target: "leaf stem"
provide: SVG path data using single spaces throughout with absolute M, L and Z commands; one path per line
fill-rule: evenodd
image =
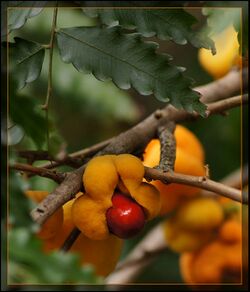
M 54 42 L 55 34 L 57 18 L 58 7 L 57 6 L 54 10 L 53 19 L 52 23 L 51 34 L 50 42 L 47 46 L 46 44 L 45 46 L 50 49 L 49 62 L 49 63 L 48 82 L 46 100 L 45 103 L 42 107 L 42 109 L 47 110 L 48 110 L 49 100 L 51 95 L 52 89 L 52 66 L 53 60 Z

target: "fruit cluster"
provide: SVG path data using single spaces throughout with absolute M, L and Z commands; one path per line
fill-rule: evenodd
M 238 217 L 232 216 L 228 216 L 217 229 L 216 236 L 194 252 L 185 252 L 180 255 L 180 269 L 184 280 L 188 283 L 211 283 L 216 284 L 230 282 L 237 283 L 241 283 L 242 259 L 242 230 L 239 216 Z
M 221 283 L 227 281 L 236 282 L 240 282 L 241 270 L 241 226 L 239 218 L 239 204 L 228 199 L 219 197 L 218 199 L 201 196 L 201 190 L 193 187 L 176 184 L 167 185 L 157 180 L 151 183 L 159 190 L 162 202 L 161 215 L 167 215 L 167 219 L 164 220 L 163 229 L 166 241 L 168 247 L 175 252 L 180 253 L 180 267 L 183 278 L 187 283 Z M 204 176 L 206 171 L 204 165 L 204 151 L 201 144 L 195 135 L 183 126 L 177 125 L 174 135 L 176 140 L 176 159 L 173 171 L 185 174 L 192 175 Z M 160 140 L 154 139 L 147 145 L 144 155 L 144 166 L 153 167 L 158 165 L 160 160 Z
M 78 227 L 81 233 L 72 246 L 70 250 L 78 253 L 83 264 L 92 264 L 95 268 L 97 275 L 107 276 L 115 267 L 121 253 L 123 239 L 129 238 L 138 234 L 143 228 L 146 221 L 151 219 L 158 215 L 161 205 L 160 196 L 158 190 L 152 185 L 142 181 L 144 176 L 144 167 L 141 161 L 137 157 L 127 154 L 120 155 L 106 155 L 94 158 L 88 163 L 83 176 L 83 182 L 85 190 L 84 194 L 80 192 L 71 200 L 58 209 L 54 214 L 45 221 L 37 235 L 43 242 L 43 248 L 46 253 L 60 248 L 74 227 Z M 27 191 L 25 194 L 37 203 L 44 199 L 48 194 L 48 192 L 42 191 Z

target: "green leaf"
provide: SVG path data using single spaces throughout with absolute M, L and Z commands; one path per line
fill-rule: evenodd
M 17 3 L 17 7 L 9 7 L 8 18 L 8 33 L 9 33 L 13 30 L 21 28 L 26 22 L 29 18 L 36 16 L 41 13 L 42 9 L 43 11 L 43 6 L 45 6 L 47 2 L 48 1 L 16 1 Z M 25 7 L 29 7 L 30 8 L 25 8 Z M 36 7 L 34 8 L 31 7 Z
M 94 10 L 90 9 L 83 9 L 86 14 L 91 17 L 99 17 L 102 23 L 111 26 L 119 25 L 126 29 L 135 29 L 145 37 L 151 37 L 155 35 L 162 40 L 172 40 L 178 44 L 185 44 L 189 41 L 194 47 L 201 48 L 211 49 L 214 54 L 215 52 L 215 48 L 212 40 L 208 38 L 208 37 L 193 30 L 192 27 L 197 21 L 193 16 L 182 9 L 170 9 L 99 9 Z
M 207 20 L 208 26 L 206 29 L 208 34 L 212 36 L 220 33 L 224 30 L 231 25 L 233 25 L 235 29 L 238 33 L 238 41 L 242 49 L 242 53 L 244 57 L 247 53 L 248 49 L 248 17 L 247 13 L 248 11 L 247 7 L 243 7 L 243 9 L 236 7 L 229 7 L 221 8 L 211 7 L 207 7 L 202 9 L 203 15 L 207 16 Z M 242 1 L 242 5 L 245 5 Z M 241 49 L 240 47 L 239 51 L 240 53 Z
M 22 127 L 25 133 L 35 142 L 37 149 L 42 149 L 45 141 L 46 141 L 46 125 L 45 114 L 42 110 L 39 101 L 34 98 L 12 94 L 10 100 L 10 108 L 9 106 L 11 120 L 15 123 Z
M 46 254 L 42 251 L 42 242 L 35 237 L 27 228 L 14 228 L 9 233 L 9 253 L 10 257 L 9 282 L 14 283 L 41 284 L 59 284 L 70 283 L 74 284 L 79 283 L 86 283 L 90 284 L 95 283 L 101 283 L 102 278 L 95 275 L 94 271 L 91 266 L 81 267 L 80 260 L 78 255 L 70 252 L 68 253 L 64 253 L 59 251 Z
M 11 78 L 15 80 L 18 89 L 22 89 L 26 84 L 31 82 L 35 80 L 39 77 L 44 59 L 45 50 L 39 43 L 29 41 L 16 37 L 15 39 L 15 43 L 10 43 L 10 66 Z
M 183 108 L 190 112 L 195 111 L 204 114 L 206 106 L 199 101 L 199 95 L 190 89 L 191 81 L 183 76 L 182 69 L 170 64 L 171 56 L 164 54 L 156 54 L 157 44 L 152 42 L 143 42 L 138 34 L 122 34 L 120 27 L 108 28 L 94 28 L 77 27 L 73 28 L 60 29 L 57 33 L 57 39 L 60 52 L 63 61 L 67 63 L 72 63 L 78 71 L 86 73 L 92 73 L 98 79 L 103 81 L 111 79 L 120 89 L 129 89 L 132 85 L 141 95 L 148 95 L 152 93 L 161 101 L 169 102 L 177 108 Z

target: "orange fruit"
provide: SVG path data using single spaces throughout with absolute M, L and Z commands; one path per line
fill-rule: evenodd
M 206 171 L 204 165 L 204 153 L 203 146 L 195 135 L 189 130 L 181 125 L 177 125 L 174 134 L 176 141 L 176 158 L 174 167 L 174 171 L 180 173 L 189 175 L 200 176 L 204 176 Z M 160 181 L 156 180 L 157 181 L 150 182 L 159 190 L 161 197 L 162 205 L 160 213 L 162 215 L 166 214 L 171 211 L 175 209 L 183 198 L 192 196 L 196 196 L 200 191 L 200 189 L 190 186 L 172 183 L 173 184 L 164 184 Z M 144 153 L 143 162 L 145 166 L 150 167 L 154 167 L 158 165 L 160 160 L 160 141 L 157 139 L 152 139 L 146 147 Z

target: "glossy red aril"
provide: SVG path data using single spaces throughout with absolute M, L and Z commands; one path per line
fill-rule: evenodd
M 107 222 L 110 232 L 121 238 L 126 239 L 136 235 L 142 230 L 145 224 L 146 218 L 143 209 L 136 201 L 129 197 L 120 193 L 115 193 L 112 198 L 113 206 L 108 209 L 106 213 Z

